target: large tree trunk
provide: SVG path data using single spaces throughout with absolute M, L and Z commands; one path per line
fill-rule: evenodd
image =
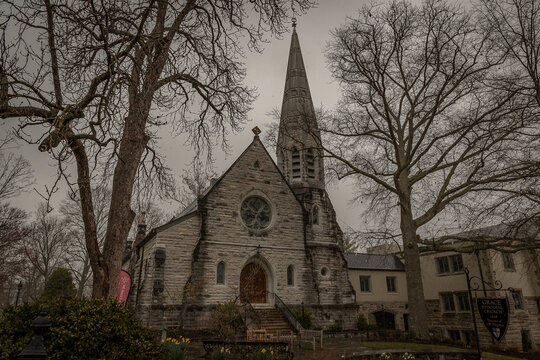
M 135 108 L 127 117 L 113 178 L 112 195 L 103 252 L 104 261 L 107 266 L 102 283 L 94 282 L 93 297 L 112 298 L 116 297 L 118 279 L 121 269 L 121 260 L 129 232 L 136 214 L 131 208 L 131 202 L 134 183 L 138 167 L 149 138 L 145 133 L 146 119 L 150 109 L 150 100 L 141 98 L 140 108 Z
M 429 334 L 427 315 L 427 310 L 425 301 L 421 271 L 419 250 L 417 241 L 416 228 L 413 217 L 410 196 L 410 189 L 402 184 L 400 187 L 401 192 L 400 201 L 401 215 L 400 227 L 402 234 L 408 297 L 408 307 L 410 315 L 410 330 L 413 336 L 422 339 L 429 339 Z M 402 182 L 407 182 L 403 178 Z

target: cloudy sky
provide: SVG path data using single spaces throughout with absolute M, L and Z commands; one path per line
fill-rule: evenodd
M 262 53 L 246 52 L 247 81 L 247 85 L 257 87 L 259 96 L 254 103 L 247 122 L 241 132 L 228 138 L 232 150 L 228 154 L 221 154 L 216 150 L 215 170 L 219 174 L 226 170 L 253 139 L 252 127 L 258 126 L 264 131 L 272 119 L 268 114 L 273 108 L 281 106 L 290 41 L 290 33 L 286 33 L 281 39 L 271 39 Z M 327 108 L 333 108 L 338 98 L 338 86 L 332 79 L 326 65 L 324 50 L 330 38 L 330 31 L 344 22 L 347 16 L 354 16 L 365 1 L 321 0 L 317 7 L 302 16 L 297 16 L 297 28 L 313 99 L 315 106 L 323 105 Z M 12 151 L 23 154 L 32 164 L 36 178 L 35 188 L 43 192 L 45 186 L 51 186 L 55 179 L 56 165 L 46 154 L 38 152 L 35 145 L 21 145 Z M 349 203 L 351 187 L 344 184 L 334 184 L 328 189 L 342 227 L 348 225 L 357 228 L 362 227 L 361 209 Z M 161 153 L 165 155 L 167 164 L 175 174 L 181 174 L 183 169 L 189 164 L 192 158 L 184 158 L 174 155 L 185 152 L 184 139 L 167 135 L 168 129 L 159 142 Z M 35 209 L 40 199 L 35 191 L 31 190 L 12 200 L 12 204 L 30 211 Z M 57 203 L 65 197 L 66 190 L 64 187 L 55 197 Z M 162 204 L 169 211 L 177 210 L 170 204 Z M 2 130 L 7 131 L 10 124 L 4 124 Z

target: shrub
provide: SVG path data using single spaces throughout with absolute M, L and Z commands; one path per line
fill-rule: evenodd
M 390 360 L 392 359 L 392 355 L 389 353 L 382 353 L 381 355 L 380 353 L 379 360 Z
M 368 330 L 369 325 L 367 320 L 365 316 L 363 314 L 359 314 L 357 320 L 357 329 L 361 331 L 364 331 Z
M 70 298 L 76 296 L 76 291 L 75 287 L 73 283 L 73 278 L 71 273 L 67 269 L 63 268 L 56 268 L 49 277 L 45 285 L 43 297 L 47 299 Z
M 163 341 L 163 345 L 167 351 L 169 360 L 184 360 L 185 358 L 188 345 L 190 342 L 190 338 L 185 338 L 180 336 L 178 339 L 174 338 L 168 338 Z
M 48 354 L 48 359 L 108 359 L 112 360 L 121 359 L 164 359 L 166 353 L 160 343 L 151 330 L 143 328 L 135 318 L 133 312 L 124 308 L 114 301 L 94 300 L 74 300 L 39 301 L 33 304 L 25 304 L 17 308 L 7 307 L 0 317 L 0 346 L 2 350 L 0 359 L 12 359 L 28 344 L 32 336 L 30 325 L 42 307 L 46 307 L 52 325 L 45 334 L 44 341 Z
M 306 307 L 303 305 L 299 306 L 295 306 L 293 310 L 293 313 L 295 317 L 305 330 L 306 329 L 310 329 L 312 321 L 312 316 L 310 308 Z
M 243 320 L 239 309 L 235 302 L 231 301 L 223 304 L 218 304 L 218 305 L 214 313 L 214 326 L 217 333 L 220 338 L 225 341 L 230 341 L 234 339 L 236 335 L 237 329 L 242 328 L 243 326 Z

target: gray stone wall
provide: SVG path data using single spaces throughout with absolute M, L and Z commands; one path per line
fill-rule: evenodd
M 312 229 L 309 214 L 278 170 L 260 141 L 256 138 L 221 179 L 214 186 L 207 196 L 199 199 L 197 212 L 157 229 L 157 233 L 139 250 L 139 257 L 134 255 L 129 265 L 136 275 L 134 279 L 135 291 L 129 305 L 135 308 L 142 321 L 149 326 L 160 327 L 165 318 L 170 325 L 182 325 L 194 328 L 205 328 L 207 320 L 211 318 L 208 309 L 220 303 L 237 300 L 239 296 L 241 271 L 249 262 L 259 263 L 267 275 L 268 304 L 274 303 L 271 293 L 275 293 L 287 304 L 304 304 L 318 307 L 314 315 L 316 323 L 325 329 L 336 321 L 342 322 L 343 328 L 351 329 L 356 326 L 357 307 L 354 303 L 354 293 L 348 279 L 348 272 L 341 248 L 342 234 L 336 221 L 334 211 L 325 191 L 315 189 L 311 195 L 309 204 L 317 203 L 319 207 L 320 225 Z M 261 196 L 272 206 L 272 223 L 265 231 L 255 231 L 245 226 L 240 215 L 241 204 L 248 196 Z M 217 284 L 216 272 L 219 262 L 225 263 L 225 284 Z M 287 283 L 287 269 L 290 265 L 294 270 L 293 285 Z
M 197 260 L 199 272 L 193 275 L 203 286 L 204 296 L 201 300 L 201 305 L 213 304 L 233 300 L 239 295 L 240 272 L 246 264 L 253 260 L 261 264 L 267 274 L 267 290 L 276 293 L 287 303 L 314 302 L 314 287 L 309 259 L 306 255 L 304 236 L 304 211 L 258 139 L 256 139 L 215 186 L 202 204 L 205 210 L 206 218 L 205 234 L 201 241 L 199 256 Z M 240 208 L 243 200 L 250 196 L 260 196 L 269 202 L 272 208 L 272 223 L 269 228 L 263 231 L 252 231 L 244 225 L 240 216 Z M 215 271 L 220 260 L 225 262 L 226 273 L 224 285 L 216 284 Z M 294 269 L 294 286 L 287 286 L 286 270 L 290 264 Z
M 361 302 L 359 305 L 359 313 L 363 314 L 367 320 L 369 325 L 377 325 L 376 319 L 374 313 L 383 310 L 384 305 L 384 311 L 394 314 L 394 318 L 396 330 L 405 330 L 404 315 L 408 313 L 407 306 L 406 302 L 398 301 L 382 301 L 380 302 Z
M 514 310 L 513 303 L 510 299 L 510 312 L 509 325 L 506 334 L 500 344 L 502 348 L 512 347 L 522 350 L 521 330 L 530 330 L 533 346 L 540 350 L 540 314 L 536 302 L 537 298 L 526 297 L 524 300 L 525 305 L 523 310 Z M 448 330 L 473 331 L 474 327 L 471 312 L 445 312 L 441 310 L 441 301 L 432 300 L 427 301 L 428 313 L 428 319 L 430 331 L 437 337 L 448 338 Z M 481 347 L 487 348 L 495 343 L 485 327 L 478 312 L 476 311 L 476 318 L 480 339 Z

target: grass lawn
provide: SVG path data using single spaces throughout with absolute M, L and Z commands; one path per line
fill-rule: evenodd
M 434 349 L 439 350 L 453 349 L 457 347 L 442 345 L 420 344 L 416 343 L 396 342 L 362 342 L 361 345 L 369 348 L 376 349 L 393 349 L 416 350 Z M 491 353 L 487 352 L 482 352 L 482 360 L 520 360 L 519 358 Z
M 452 349 L 456 347 L 442 345 L 437 345 L 425 344 L 402 342 L 363 342 L 359 345 L 374 349 L 395 349 L 416 350 L 435 349 L 439 350 Z
M 483 352 L 482 355 L 482 359 L 485 360 L 523 360 L 518 358 L 504 355 L 496 354 L 487 352 Z

